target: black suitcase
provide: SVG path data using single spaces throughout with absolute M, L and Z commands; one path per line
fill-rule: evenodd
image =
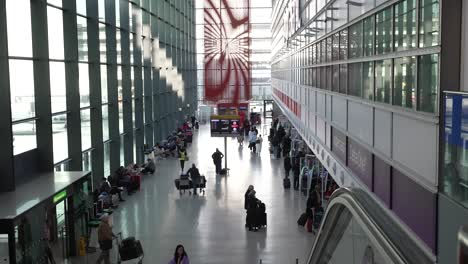
M 195 129 L 199 129 L 199 122 L 197 122 L 199 121 L 195 122 Z
M 258 224 L 260 227 L 265 226 L 267 226 L 267 213 L 259 213 L 258 218 Z
M 306 213 L 303 213 L 299 218 L 297 221 L 297 224 L 300 226 L 305 226 L 306 222 L 308 217 Z
M 143 250 L 140 241 L 135 239 L 134 237 L 131 237 L 124 239 L 119 247 L 119 252 L 121 260 L 123 261 L 135 259 L 143 255 Z
M 289 178 L 284 178 L 283 181 L 283 187 L 286 189 L 290 189 L 291 185 L 291 182 Z
M 227 170 L 225 169 L 221 169 L 220 171 L 220 175 L 227 175 Z

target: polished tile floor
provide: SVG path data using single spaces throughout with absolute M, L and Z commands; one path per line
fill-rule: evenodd
M 199 196 L 180 195 L 174 186 L 174 180 L 181 174 L 178 159 L 159 160 L 155 174 L 144 179 L 141 191 L 126 199 L 113 216 L 114 232 L 122 232 L 124 236 L 133 236 L 142 241 L 145 253 L 145 263 L 167 263 L 172 255 L 177 244 L 183 244 L 188 252 L 191 263 L 201 264 L 240 263 L 258 263 L 261 258 L 263 263 L 294 264 L 297 257 L 302 264 L 312 246 L 314 237 L 296 224 L 297 217 L 304 211 L 306 198 L 296 191 L 283 189 L 282 180 L 284 173 L 281 160 L 271 159 L 268 150 L 268 143 L 266 134 L 262 151 L 260 156 L 253 155 L 246 146 L 239 148 L 236 139 L 228 139 L 228 165 L 231 174 L 226 177 L 216 177 L 211 155 L 217 147 L 224 153 L 224 140 L 220 138 L 211 138 L 208 126 L 202 126 L 200 130 L 195 132 L 193 144 L 188 150 L 190 160 L 186 166 L 185 170 L 193 163 L 197 164 L 201 173 L 207 177 L 206 195 Z M 257 197 L 265 203 L 268 216 L 268 226 L 258 232 L 249 232 L 245 228 L 244 192 L 249 184 L 253 184 L 257 192 Z

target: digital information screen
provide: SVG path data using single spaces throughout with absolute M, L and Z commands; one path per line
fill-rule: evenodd
M 240 128 L 240 117 L 238 116 L 211 116 L 210 129 L 211 127 L 211 136 L 214 137 L 235 137 L 239 134 Z

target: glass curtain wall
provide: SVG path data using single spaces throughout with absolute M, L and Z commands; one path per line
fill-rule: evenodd
M 128 162 L 143 162 L 142 146 L 144 142 L 151 144 L 161 139 L 177 125 L 176 120 L 180 118 L 178 110 L 183 105 L 187 115 L 196 108 L 196 104 L 195 0 L 178 1 L 76 0 L 76 7 L 68 1 L 56 0 L 45 0 L 46 5 L 32 5 L 30 0 L 6 0 L 6 27 L 0 29 L 6 31 L 8 50 L 8 70 L 10 86 L 14 156 L 40 147 L 52 157 L 50 166 L 60 170 L 69 170 L 93 169 L 95 178 L 108 175 L 118 166 Z M 42 138 L 50 138 L 52 145 L 37 141 L 40 134 Z M 174 101 L 174 104 L 160 106 L 159 102 Z M 49 76 L 44 76 L 44 67 L 48 70 Z M 48 46 L 41 45 L 44 37 Z

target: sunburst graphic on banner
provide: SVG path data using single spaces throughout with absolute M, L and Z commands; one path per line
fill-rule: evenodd
M 249 0 L 205 0 L 204 13 L 204 49 L 205 53 L 204 62 L 204 74 L 205 100 L 213 102 L 228 102 L 236 104 L 240 102 L 249 100 L 251 96 L 251 73 L 250 50 L 250 5 Z

